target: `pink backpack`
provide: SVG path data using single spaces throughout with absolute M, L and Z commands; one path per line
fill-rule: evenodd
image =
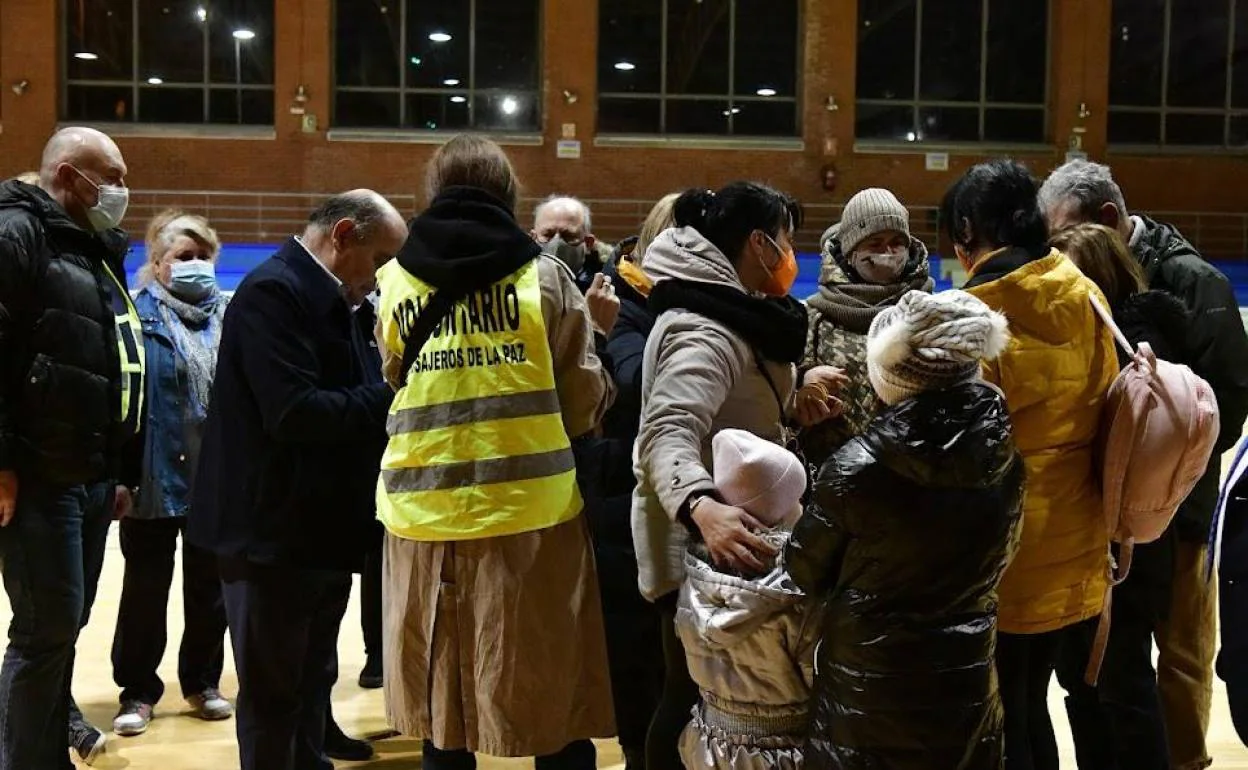
M 1158 359 L 1147 343 L 1141 343 L 1135 352 L 1102 304 L 1091 295 L 1092 307 L 1112 332 L 1119 345 L 1133 358 L 1111 385 L 1104 408 L 1099 443 L 1104 516 L 1111 539 L 1119 544 L 1119 560 L 1110 559 L 1109 586 L 1085 680 L 1095 685 L 1108 639 L 1112 589 L 1128 577 L 1135 543 L 1151 543 L 1162 536 L 1180 506 L 1207 469 L 1219 431 L 1219 410 L 1211 386 L 1187 367 Z

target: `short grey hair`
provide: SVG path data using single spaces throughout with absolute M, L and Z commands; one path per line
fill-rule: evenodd
M 363 237 L 371 234 L 372 227 L 386 219 L 390 212 L 386 200 L 379 195 L 370 191 L 356 190 L 329 197 L 312 211 L 308 219 L 308 225 L 329 231 L 339 220 L 348 219 L 353 221 Z
M 589 206 L 579 199 L 571 196 L 560 194 L 553 194 L 544 199 L 534 210 L 534 228 L 546 208 L 558 204 L 567 204 L 580 207 L 582 211 L 584 233 L 589 234 L 593 233 L 591 210 Z
M 1066 201 L 1076 201 L 1083 219 L 1090 221 L 1099 221 L 1099 212 L 1104 203 L 1113 203 L 1124 218 L 1128 215 L 1124 197 L 1121 189 L 1114 179 L 1109 166 L 1085 160 L 1071 160 L 1055 170 L 1044 182 L 1039 192 L 1039 202 L 1043 212 L 1047 212 Z

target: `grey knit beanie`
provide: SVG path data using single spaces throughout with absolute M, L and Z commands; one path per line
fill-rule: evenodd
M 877 393 L 886 404 L 893 405 L 925 391 L 945 389 L 979 378 L 982 361 L 995 358 L 1004 350 L 1009 338 L 1007 319 L 973 296 L 958 289 L 934 294 L 910 290 L 896 305 L 878 314 L 869 329 L 867 344 L 868 375 Z
M 842 251 L 847 256 L 852 255 L 859 244 L 876 234 L 888 231 L 896 231 L 910 236 L 908 211 L 891 191 L 879 188 L 871 188 L 859 192 L 850 199 L 843 210 L 839 233 Z

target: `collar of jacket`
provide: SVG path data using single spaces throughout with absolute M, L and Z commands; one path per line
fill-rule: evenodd
M 1031 249 L 1014 246 L 1005 247 L 987 256 L 977 267 L 964 287 L 968 289 L 983 285 L 1002 278 L 1014 271 L 1030 263 L 1043 258 L 1051 252 L 1047 245 L 1041 244 Z
M 73 221 L 63 207 L 41 188 L 12 180 L 0 184 L 0 208 L 15 208 L 25 210 L 41 222 L 48 238 L 59 251 L 101 260 L 107 262 L 120 281 L 125 282 L 123 266 L 125 256 L 129 249 L 128 239 L 124 231 L 117 229 L 94 233 L 83 228 Z
M 1133 238 L 1132 252 L 1145 271 L 1146 277 L 1151 285 L 1156 272 L 1164 262 L 1174 257 L 1189 256 L 1200 258 L 1199 252 L 1172 226 L 1158 222 L 1144 215 L 1133 215 L 1133 220 L 1138 220 L 1135 226 L 1142 229 L 1137 238 Z
M 518 270 L 541 254 L 541 249 L 517 223 L 512 211 L 501 201 L 482 190 L 466 187 L 449 187 L 436 197 L 427 210 L 411 221 L 409 237 L 397 256 L 398 263 L 412 275 L 424 282 L 458 296 L 490 286 Z
M 298 277 L 305 297 L 313 311 L 319 315 L 326 315 L 341 308 L 345 313 L 350 311 L 341 288 L 296 238 L 290 237 L 283 245 L 274 258 L 285 263 Z

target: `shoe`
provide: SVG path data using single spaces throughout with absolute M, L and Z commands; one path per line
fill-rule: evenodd
M 234 708 L 230 702 L 224 698 L 217 688 L 208 688 L 201 693 L 189 696 L 186 699 L 193 711 L 193 716 L 206 721 L 218 721 L 228 719 L 234 714 Z
M 91 766 L 100 755 L 104 752 L 106 744 L 106 735 L 85 721 L 76 721 L 69 724 L 69 746 L 78 756 L 83 764 Z
M 378 689 L 382 688 L 384 683 L 383 676 L 383 668 L 380 656 L 370 656 L 366 658 L 366 663 L 359 676 L 358 683 L 362 689 Z
M 335 723 L 331 722 L 327 727 L 325 739 L 324 753 L 332 759 L 343 761 L 360 762 L 373 758 L 374 752 L 371 744 L 365 741 L 353 739 L 347 736 Z
M 120 736 L 137 736 L 146 732 L 153 717 L 153 706 L 139 701 L 125 701 L 113 721 L 113 731 Z

